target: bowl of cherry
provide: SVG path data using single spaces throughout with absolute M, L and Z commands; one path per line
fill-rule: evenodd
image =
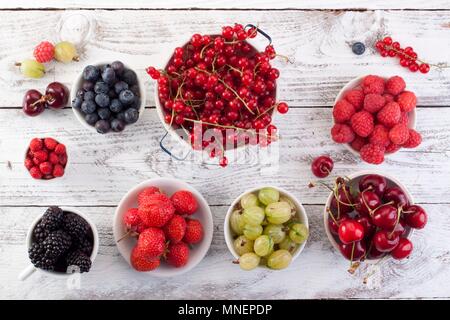
M 413 250 L 413 244 L 409 238 L 413 230 L 424 228 L 427 222 L 427 214 L 423 208 L 414 204 L 414 200 L 407 188 L 395 178 L 389 175 L 372 171 L 362 171 L 345 178 L 338 177 L 327 200 L 323 213 L 325 230 L 331 243 L 344 257 L 352 262 L 377 261 L 386 256 L 399 260 L 409 257 Z
M 58 82 L 52 82 L 46 87 L 45 94 L 43 94 L 39 91 L 35 89 L 28 90 L 24 96 L 22 105 L 22 109 L 25 114 L 29 116 L 36 116 L 42 113 L 45 109 L 49 108 L 54 109 L 60 109 L 66 106 L 68 102 L 69 96 L 69 92 L 66 86 Z

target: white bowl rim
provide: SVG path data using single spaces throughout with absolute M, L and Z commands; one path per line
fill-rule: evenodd
M 99 67 L 108 64 L 110 64 L 115 61 L 98 61 L 91 63 L 87 64 L 82 70 L 76 77 L 71 87 L 70 92 L 70 100 L 69 102 L 74 114 L 77 119 L 84 127 L 93 132 L 98 133 L 94 126 L 89 125 L 83 117 L 81 112 L 75 108 L 72 107 L 72 102 L 75 98 L 78 90 L 81 88 L 81 84 L 83 77 L 83 71 L 86 66 L 91 65 Z M 135 123 L 131 124 L 126 124 L 126 126 L 130 126 L 135 124 L 139 122 L 145 109 L 146 100 L 146 96 L 145 83 L 134 69 L 127 64 L 120 60 L 117 60 L 122 62 L 125 68 L 134 71 L 136 74 L 138 82 L 141 104 L 139 108 L 139 118 Z M 120 134 L 126 130 L 126 127 L 123 131 L 119 132 L 115 132 L 111 130 L 105 134 Z
M 343 99 L 343 97 L 347 91 L 355 88 L 361 81 L 363 79 L 370 74 L 361 75 L 352 79 L 346 84 L 342 88 L 337 95 L 334 101 L 333 108 L 339 100 Z M 410 112 L 408 113 L 409 119 L 408 127 L 412 129 L 416 129 L 416 107 Z M 349 151 L 356 156 L 360 156 L 359 152 L 355 150 L 351 147 L 349 143 L 343 143 L 344 147 Z M 377 75 L 385 80 L 389 79 L 389 76 L 381 75 Z M 391 155 L 395 153 L 385 153 L 385 158 Z M 332 117 L 333 124 L 335 124 L 334 117 Z
M 283 188 L 277 186 L 261 184 L 261 185 L 254 187 L 243 192 L 233 201 L 228 210 L 225 216 L 224 223 L 224 235 L 226 244 L 230 252 L 234 257 L 234 258 L 239 259 L 239 256 L 234 249 L 233 244 L 234 240 L 231 232 L 229 222 L 231 214 L 236 206 L 243 196 L 250 193 L 254 193 L 264 188 L 273 188 L 279 191 L 281 195 L 286 196 L 295 204 L 298 209 L 298 214 L 300 218 L 302 223 L 306 226 L 309 232 L 309 222 L 307 214 L 305 209 L 301 202 L 290 192 Z M 297 259 L 305 247 L 309 237 L 296 249 L 296 250 L 292 258 L 291 264 Z M 267 267 L 261 266 L 257 267 L 267 269 L 271 271 L 281 271 L 285 269 L 278 270 L 272 269 Z
M 364 170 L 358 171 L 347 176 L 351 179 L 351 180 L 362 176 L 369 175 L 373 174 L 382 176 L 387 179 L 391 181 L 403 191 L 411 204 L 414 204 L 414 198 L 404 184 L 403 184 L 396 178 L 391 175 L 386 173 L 379 170 L 372 170 Z M 323 211 L 323 218 L 324 228 L 327 235 L 328 239 L 334 248 L 340 253 L 339 246 L 334 237 L 329 229 L 328 221 L 329 217 L 329 214 L 325 208 L 329 207 L 332 200 L 333 194 L 331 191 L 327 198 Z M 375 263 L 381 260 L 382 258 L 377 259 L 366 259 L 365 262 L 368 263 Z M 407 236 L 409 239 L 415 230 L 411 228 Z
M 122 221 L 119 218 L 119 214 L 127 199 L 137 190 L 153 185 L 158 186 L 158 182 L 168 182 L 181 185 L 179 190 L 184 189 L 193 192 L 197 199 L 197 201 L 202 201 L 206 209 L 205 216 L 207 217 L 206 222 L 203 226 L 204 233 L 204 237 L 201 243 L 196 245 L 198 246 L 203 244 L 205 248 L 198 257 L 198 261 L 180 268 L 170 268 L 171 272 L 165 273 L 158 272 L 158 269 L 146 272 L 138 272 L 142 274 L 147 274 L 152 277 L 161 278 L 171 277 L 186 273 L 195 267 L 204 259 L 210 248 L 212 241 L 214 229 L 213 216 L 208 203 L 201 193 L 191 185 L 184 181 L 179 179 L 168 177 L 158 177 L 145 180 L 131 188 L 122 198 L 116 208 L 113 218 L 113 235 L 117 248 L 124 260 L 128 263 L 130 268 L 132 268 L 130 264 L 129 252 L 125 252 L 123 248 L 117 244 L 117 240 L 121 238 L 123 234 L 117 234 L 117 224 L 122 225 Z
M 74 207 L 67 207 L 63 206 L 58 208 L 62 209 L 64 212 L 68 212 L 76 214 L 83 218 L 89 225 L 91 228 L 93 236 L 93 247 L 92 252 L 90 256 L 91 263 L 93 264 L 95 259 L 97 256 L 99 248 L 99 235 L 96 226 L 90 218 L 85 214 L 80 211 Z M 28 250 L 33 242 L 33 231 L 36 225 L 41 219 L 45 212 L 45 211 L 36 217 L 33 221 L 28 230 L 26 238 L 26 245 Z M 64 278 L 72 275 L 71 273 L 67 273 L 44 270 L 39 268 L 35 268 L 40 272 L 50 275 L 54 277 Z

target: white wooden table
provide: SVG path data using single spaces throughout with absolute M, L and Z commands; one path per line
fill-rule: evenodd
M 20 0 L 3 3 L 0 13 L 0 221 L 0 298 L 87 299 L 147 299 L 276 298 L 450 298 L 450 69 L 432 71 L 426 75 L 405 72 L 393 59 L 382 59 L 369 48 L 363 56 L 355 56 L 347 44 L 362 40 L 368 47 L 379 35 L 390 34 L 404 45 L 412 45 L 420 55 L 433 62 L 450 62 L 450 0 L 366 1 L 300 1 L 248 0 L 229 10 L 231 1 L 182 1 L 169 0 L 148 2 L 143 0 L 82 2 L 77 0 L 41 1 Z M 150 65 L 161 66 L 167 51 L 179 45 L 195 32 L 217 32 L 221 25 L 236 23 L 257 23 L 273 37 L 277 51 L 294 58 L 294 64 L 280 63 L 280 97 L 292 106 L 288 115 L 275 120 L 281 132 L 279 172 L 269 174 L 263 172 L 256 156 L 246 164 L 231 165 L 224 169 L 204 164 L 193 165 L 170 159 L 157 145 L 164 132 L 156 114 L 152 81 L 147 80 L 147 107 L 139 124 L 127 128 L 123 134 L 102 136 L 85 130 L 74 117 L 70 108 L 47 112 L 36 118 L 25 117 L 20 108 L 24 92 L 32 87 L 43 91 L 49 81 L 58 80 L 70 86 L 75 76 L 85 65 L 100 60 L 122 60 L 133 65 L 144 78 L 144 68 Z M 353 277 L 346 272 L 348 264 L 330 245 L 323 229 L 321 211 L 327 194 L 325 190 L 307 188 L 308 182 L 313 178 L 309 168 L 312 157 L 328 153 L 335 159 L 335 174 L 348 174 L 357 170 L 371 168 L 329 138 L 331 107 L 338 90 L 353 77 L 369 73 L 402 75 L 419 97 L 418 126 L 425 140 L 418 149 L 400 151 L 376 168 L 395 175 L 407 185 L 418 203 L 425 207 L 430 217 L 426 229 L 413 233 L 415 250 L 409 261 L 385 261 L 366 286 L 362 280 L 371 269 L 363 266 Z M 201 264 L 186 276 L 163 280 L 134 272 L 118 253 L 112 235 L 112 219 L 115 207 L 126 191 L 139 182 L 157 176 L 170 176 L 185 180 L 203 193 L 212 208 L 215 228 L 211 249 Z M 310 219 L 311 236 L 302 255 L 290 268 L 281 272 L 257 271 L 243 272 L 232 262 L 223 237 L 223 219 L 229 204 L 239 193 L 255 185 L 265 183 L 278 185 L 290 190 L 304 203 Z M 24 242 L 27 229 L 32 220 L 50 205 L 75 206 L 90 216 L 97 225 L 101 240 L 99 254 L 90 273 L 82 275 L 80 289 L 67 289 L 65 281 L 35 274 L 25 282 L 16 281 L 18 272 L 29 263 Z M 12 63 L 31 56 L 34 45 L 45 39 L 55 41 L 76 34 L 80 24 L 72 17 L 79 13 L 89 18 L 92 28 L 81 51 L 81 62 L 53 65 L 42 80 L 25 80 Z M 68 144 L 70 166 L 65 177 L 48 183 L 32 180 L 23 165 L 23 154 L 29 140 L 36 136 L 52 136 Z

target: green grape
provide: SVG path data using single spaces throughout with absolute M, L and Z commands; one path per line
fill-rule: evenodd
M 266 256 L 272 252 L 273 251 L 274 243 L 272 239 L 267 235 L 260 235 L 254 242 L 254 251 L 257 255 L 262 257 Z
M 45 73 L 45 69 L 44 65 L 34 60 L 28 59 L 27 59 L 17 64 L 20 68 L 21 73 L 26 77 L 31 78 L 42 78 Z
M 307 228 L 304 224 L 298 223 L 296 223 L 291 226 L 290 227 L 289 236 L 292 241 L 298 244 L 302 243 L 308 238 L 309 232 Z
M 241 256 L 246 253 L 253 252 L 254 241 L 248 239 L 244 236 L 240 236 L 234 240 L 234 248 L 239 256 Z
M 268 224 L 264 229 L 263 234 L 270 236 L 273 240 L 275 244 L 278 244 L 282 242 L 286 237 L 286 233 L 284 230 L 285 227 L 282 225 Z
M 286 222 L 290 220 L 292 216 L 291 208 L 289 204 L 285 202 L 275 202 L 270 204 L 266 207 L 265 212 L 268 221 L 273 224 L 281 224 Z
M 267 265 L 269 268 L 278 270 L 281 269 L 288 267 L 292 259 L 292 256 L 287 250 L 281 249 L 280 250 L 274 251 L 269 257 L 267 261 Z
M 297 211 L 297 209 L 293 201 L 289 198 L 285 196 L 280 196 L 280 197 L 279 201 L 281 202 L 285 202 L 289 204 L 291 208 L 291 212 L 292 212 L 294 216 Z
M 250 270 L 254 269 L 259 265 L 260 261 L 260 257 L 254 253 L 244 253 L 239 259 L 239 264 L 242 270 Z
M 65 63 L 71 62 L 73 60 L 77 60 L 77 51 L 75 47 L 72 43 L 65 41 L 64 41 L 55 45 L 55 51 L 54 56 L 56 60 Z
M 264 210 L 259 207 L 256 206 L 244 209 L 243 216 L 243 217 L 245 224 L 258 225 L 262 225 L 260 224 L 264 221 L 265 215 Z
M 248 208 L 256 206 L 259 206 L 259 202 L 258 198 L 255 194 L 251 193 L 250 193 L 243 196 L 240 201 L 241 207 L 245 209 Z
M 258 194 L 258 199 L 265 205 L 267 205 L 274 202 L 278 202 L 279 200 L 279 195 L 280 197 L 279 191 L 273 188 L 266 187 L 261 189 Z
M 245 224 L 244 222 L 243 215 L 241 210 L 236 210 L 234 211 L 233 211 L 230 217 L 230 225 L 231 229 L 235 235 L 242 235 L 243 233 L 243 228 Z
M 246 225 L 245 225 L 243 230 L 244 236 L 250 240 L 254 240 L 259 237 L 262 233 L 263 229 L 261 225 L 252 225 L 248 224 Z
M 291 253 L 293 253 L 297 247 L 297 244 L 294 242 L 288 237 L 287 237 L 280 243 L 279 244 L 279 248 L 282 249 L 289 251 Z

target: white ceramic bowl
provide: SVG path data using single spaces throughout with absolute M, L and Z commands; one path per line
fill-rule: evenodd
M 145 105 L 146 99 L 144 81 L 141 80 L 137 72 L 136 72 L 139 89 L 141 104 L 139 110 L 139 118 L 137 122 L 133 124 L 127 124 L 124 130 L 128 129 L 126 127 L 136 124 L 140 120 L 145 109 Z M 74 81 L 70 91 L 70 102 L 74 100 L 76 96 L 78 90 L 80 89 L 83 82 L 83 72 L 84 68 L 77 76 Z M 71 107 L 77 119 L 84 127 L 93 132 L 98 133 L 94 126 L 89 125 L 86 121 L 81 111 L 76 109 L 76 108 Z M 103 61 L 101 62 L 90 64 L 99 67 L 112 63 L 112 61 Z M 130 69 L 134 71 L 135 69 L 124 63 L 125 69 Z M 117 133 L 111 130 L 107 133 Z
M 188 184 L 180 180 L 172 178 L 156 178 L 142 182 L 127 192 L 121 200 L 115 212 L 113 223 L 113 231 L 115 240 L 119 251 L 125 260 L 130 264 L 130 258 L 131 252 L 137 241 L 135 237 L 127 237 L 117 242 L 126 232 L 122 221 L 124 213 L 130 208 L 137 207 L 137 196 L 141 191 L 150 186 L 155 186 L 161 189 L 170 197 L 174 192 L 184 189 L 192 192 L 197 200 L 198 204 L 198 211 L 189 217 L 197 219 L 202 223 L 204 231 L 204 237 L 201 242 L 192 246 L 189 257 L 188 263 L 184 267 L 178 268 L 173 267 L 164 262 L 156 269 L 145 273 L 151 276 L 160 277 L 169 277 L 179 275 L 189 271 L 197 265 L 204 257 L 208 251 L 212 240 L 213 232 L 213 221 L 211 211 L 207 202 L 201 194 L 194 188 Z
M 93 263 L 97 255 L 99 247 L 99 237 L 97 229 L 95 225 L 89 217 L 77 209 L 70 207 L 60 207 L 63 211 L 68 212 L 75 213 L 81 217 L 88 223 L 91 228 L 93 236 L 93 249 L 90 258 Z M 72 275 L 69 273 L 57 272 L 40 269 L 35 267 L 31 264 L 21 272 L 18 276 L 19 280 L 24 280 L 28 278 L 36 270 L 40 272 L 54 277 L 62 278 Z M 29 227 L 26 239 L 26 243 L 27 251 L 31 246 L 33 242 L 33 231 L 38 222 L 40 221 L 45 211 L 35 219 Z
M 285 196 L 293 202 L 296 207 L 297 214 L 296 216 L 300 222 L 304 224 L 309 230 L 309 226 L 308 219 L 306 212 L 302 204 L 298 201 L 294 195 L 282 188 L 275 186 L 260 186 L 248 190 L 238 196 L 233 202 L 229 208 L 225 217 L 224 226 L 224 230 L 225 240 L 228 248 L 232 255 L 237 259 L 239 259 L 239 255 L 234 248 L 234 242 L 235 238 L 233 235 L 230 225 L 230 217 L 232 213 L 238 204 L 241 199 L 244 195 L 257 192 L 261 189 L 266 187 L 270 187 L 275 189 L 279 191 L 281 196 Z M 297 247 L 297 248 L 293 254 L 291 263 L 296 260 L 303 250 L 307 242 L 307 240 Z M 259 266 L 265 268 L 269 269 L 263 266 Z
M 379 171 L 373 170 L 364 170 L 348 175 L 348 178 L 352 180 L 352 184 L 357 186 L 359 182 L 362 177 L 367 175 L 374 174 L 382 176 L 387 179 L 387 186 L 390 187 L 396 186 L 400 188 L 404 193 L 408 199 L 409 203 L 412 204 L 414 203 L 413 197 L 405 186 L 398 180 L 394 177 L 388 174 Z M 333 198 L 333 194 L 334 193 L 330 192 L 323 210 L 323 215 L 324 225 L 325 231 L 330 242 L 335 249 L 340 253 L 339 245 L 336 239 L 339 239 L 331 233 L 328 222 L 329 214 L 326 209 L 331 206 L 331 202 Z M 405 236 L 410 237 L 413 231 L 413 228 L 408 228 Z M 367 259 L 366 262 L 376 262 L 381 259 Z
M 339 92 L 334 102 L 334 106 L 339 100 L 343 99 L 347 91 L 354 89 L 360 85 L 362 80 L 368 75 L 364 75 L 355 78 L 347 83 Z M 416 108 L 415 108 L 410 112 L 408 113 L 409 121 L 409 125 L 408 123 L 409 128 L 415 129 L 416 125 Z M 359 152 L 353 149 L 350 145 L 351 144 L 344 144 L 345 147 L 352 153 L 357 156 L 359 156 Z M 380 76 L 386 80 L 388 79 L 388 77 L 382 76 Z M 388 155 L 392 153 L 387 153 L 384 155 Z M 333 124 L 335 123 L 333 117 Z

